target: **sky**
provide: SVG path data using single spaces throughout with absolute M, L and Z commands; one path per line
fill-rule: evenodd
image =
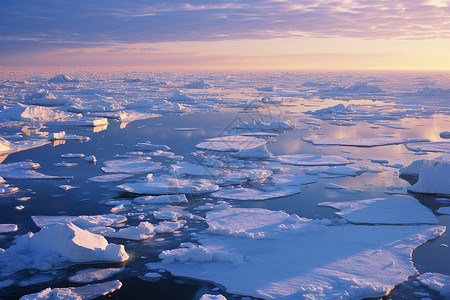
M 67 1 L 61 0 L 1 0 L 0 5 L 0 67 L 68 67 L 181 70 L 429 70 L 450 70 L 450 0 L 274 0 L 250 1 L 208 0 L 199 1 L 87 0 Z

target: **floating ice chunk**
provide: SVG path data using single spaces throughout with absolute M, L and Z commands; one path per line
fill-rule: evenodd
M 172 129 L 175 131 L 195 131 L 199 130 L 199 128 L 183 127 L 179 127 L 177 128 Z
M 441 214 L 445 214 L 450 215 L 450 206 L 446 207 L 442 207 L 437 210 L 437 212 Z
M 254 137 L 245 136 L 237 135 L 233 135 L 231 136 L 225 136 L 214 138 L 208 139 L 204 142 L 202 142 L 196 145 L 196 148 L 201 149 L 216 151 L 240 151 L 255 148 L 266 144 L 265 140 Z
M 119 280 L 112 281 L 94 284 L 78 287 L 56 288 L 46 288 L 40 292 L 28 295 L 22 296 L 19 300 L 43 300 L 47 299 L 49 300 L 53 299 L 76 300 L 81 299 L 85 300 L 94 299 L 106 295 L 115 291 L 121 288 L 122 284 Z
M 124 269 L 118 268 L 107 268 L 105 269 L 89 269 L 80 271 L 75 274 L 77 275 L 70 276 L 68 279 L 69 282 L 80 283 L 88 283 L 96 281 L 104 280 L 122 271 Z
M 248 181 L 258 180 L 262 180 L 270 177 L 274 173 L 270 170 L 260 169 L 244 169 L 232 170 L 222 169 L 219 178 L 214 182 L 220 186 L 226 186 L 239 184 L 244 183 Z
M 201 80 L 187 84 L 184 85 L 183 88 L 188 89 L 207 89 L 211 87 L 211 86 L 202 79 L 203 80 Z
M 58 111 L 50 108 L 38 106 L 30 105 L 17 104 L 16 106 L 10 108 L 4 109 L 0 111 L 0 121 L 4 122 L 13 121 L 31 121 L 44 122 L 56 120 L 62 120 L 73 116 L 66 112 Z
M 201 300 L 227 300 L 227 298 L 225 296 L 221 295 L 207 294 L 203 294 L 200 299 Z
M 132 193 L 140 194 L 159 195 L 182 194 L 198 194 L 214 192 L 220 188 L 217 185 L 208 180 L 204 179 L 182 179 L 167 177 L 160 177 L 157 178 L 141 182 L 123 184 L 118 186 L 120 188 Z
M 425 160 L 423 159 L 421 160 L 416 160 L 414 161 L 409 165 L 399 170 L 400 174 L 404 175 L 415 176 L 419 176 L 420 171 L 421 171 L 425 164 L 429 163 L 429 160 Z
M 332 183 L 327 183 L 323 185 L 325 186 L 324 187 L 327 189 L 346 189 L 346 187 Z
M 124 159 L 105 161 L 104 164 L 105 166 L 100 169 L 106 173 L 128 173 L 132 174 L 139 173 L 146 173 L 151 172 L 157 170 L 161 168 L 161 164 L 157 162 L 152 162 L 147 159 L 135 158 L 130 158 L 128 159 Z
M 46 82 L 51 83 L 76 83 L 80 81 L 78 79 L 74 79 L 68 76 L 69 75 L 62 74 L 60 74 L 53 77 Z
M 326 202 L 318 204 L 321 206 L 326 206 L 335 208 L 341 211 L 336 213 L 351 223 L 362 224 L 437 224 L 437 220 L 432 212 L 413 198 L 404 199 L 386 198 L 376 198 L 374 199 L 361 200 L 344 202 Z
M 37 163 L 29 162 L 19 162 L 15 163 L 5 164 L 0 164 L 0 176 L 1 176 L 7 179 L 48 179 L 65 178 L 69 178 L 66 176 L 53 176 L 47 175 L 37 172 L 33 170 L 38 168 L 41 166 Z
M 141 279 L 146 281 L 155 282 L 159 281 L 162 277 L 162 275 L 158 273 L 154 272 L 149 272 L 145 274 L 144 275 L 139 277 Z
M 273 183 L 278 186 L 283 185 L 293 186 L 304 185 L 314 183 L 318 181 L 319 177 L 314 175 L 298 174 L 286 174 L 280 173 L 282 174 L 276 174 L 271 177 Z
M 107 126 L 109 123 L 107 119 L 108 118 L 96 118 L 92 119 L 79 119 L 75 120 L 59 121 L 51 121 L 45 122 L 46 127 L 47 126 L 81 126 L 94 127 L 98 127 Z
M 292 155 L 281 155 L 274 158 L 274 160 L 281 162 L 281 163 L 302 166 L 323 166 L 344 165 L 349 164 L 348 160 L 340 156 L 334 155 L 329 155 L 307 154 L 294 154 Z
M 160 220 L 174 220 L 178 219 L 181 215 L 181 214 L 175 211 L 154 211 L 153 214 L 154 218 Z
M 0 289 L 8 287 L 12 285 L 13 283 L 14 285 L 14 280 L 8 279 L 6 280 L 0 281 Z
M 356 123 L 342 120 L 337 120 L 329 122 L 330 124 L 338 126 L 353 126 L 357 125 Z
M 11 143 L 7 140 L 1 137 L 0 138 L 0 151 L 1 153 L 6 152 L 8 152 L 11 148 Z
M 269 189 L 263 190 L 258 190 L 250 188 L 246 188 L 240 186 L 236 187 L 225 187 L 218 191 L 211 194 L 212 197 L 233 200 L 250 200 L 264 200 L 283 197 L 299 193 L 302 191 L 302 187 L 298 186 L 286 186 L 274 187 Z
M 333 175 L 353 176 L 356 176 L 366 172 L 366 169 L 362 168 L 357 168 L 345 166 L 334 166 L 336 167 L 331 167 L 323 171 L 323 173 Z
M 157 233 L 169 233 L 177 230 L 183 227 L 186 223 L 186 221 L 184 220 L 179 220 L 177 221 L 164 221 L 155 226 L 154 231 Z
M 11 142 L 7 141 L 4 139 L 0 137 L 0 155 L 10 154 L 13 153 L 22 151 L 39 147 L 46 145 L 50 143 L 50 141 L 46 140 L 26 140 Z
M 236 156 L 243 159 L 263 159 L 272 157 L 273 155 L 272 153 L 268 151 L 266 145 L 262 145 L 251 149 L 242 150 L 236 153 L 235 156 Z
M 289 120 L 285 121 L 276 121 L 270 122 L 268 123 L 261 120 L 253 120 L 255 121 L 248 122 L 244 121 L 241 123 L 235 126 L 235 128 L 240 129 L 250 130 L 267 131 L 283 131 L 295 128 L 295 126 L 291 124 Z
M 444 156 L 433 160 L 424 160 L 421 168 L 419 174 L 419 180 L 413 185 L 407 188 L 408 191 L 417 193 L 434 194 L 450 194 L 450 187 L 449 183 L 450 173 L 450 158 Z
M 49 91 L 45 89 L 40 89 L 35 92 L 31 94 L 25 96 L 24 99 L 27 104 L 37 105 L 44 106 L 64 106 L 71 99 L 67 98 L 66 99 L 62 98 L 57 98 Z
M 15 224 L 0 224 L 0 233 L 5 233 L 14 232 L 18 230 L 18 226 Z
M 41 228 L 47 227 L 57 223 L 64 224 L 72 223 L 75 225 L 83 229 L 87 229 L 96 227 L 101 226 L 108 226 L 118 224 L 126 221 L 128 219 L 124 216 L 122 216 L 111 214 L 105 215 L 78 216 L 32 216 L 32 219 L 37 226 Z
M 88 180 L 94 181 L 97 182 L 113 182 L 122 180 L 133 176 L 132 174 L 120 173 L 114 173 L 116 174 L 111 174 L 101 175 L 89 178 Z
M 406 144 L 407 149 L 418 152 L 418 151 L 433 152 L 443 152 L 450 153 L 450 142 L 430 142 L 426 143 L 412 143 Z
M 217 176 L 219 173 L 217 169 L 208 167 L 207 166 L 190 163 L 184 162 L 182 163 L 178 163 L 180 164 L 170 166 L 170 173 L 173 174 L 185 175 L 198 176 Z
M 290 215 L 283 211 L 274 211 L 258 208 L 231 208 L 224 210 L 220 210 L 208 212 L 206 219 L 208 226 L 207 232 L 220 235 L 231 235 L 254 239 L 275 238 L 279 238 L 280 234 L 293 231 L 302 232 L 306 232 L 310 230 L 316 231 L 323 226 L 321 221 L 312 220 L 300 218 L 296 215 Z
M 93 155 L 91 155 L 84 158 L 85 161 L 94 163 L 98 161 L 97 160 L 95 156 Z
M 440 136 L 441 138 L 448 139 L 450 138 L 450 132 L 446 131 L 442 132 L 441 131 Z
M 80 228 L 71 223 L 65 224 L 55 224 L 51 226 L 42 228 L 39 232 L 35 234 L 25 235 L 18 238 L 16 244 L 10 247 L 7 251 L 16 251 L 20 253 L 35 253 L 40 254 L 44 253 L 57 254 L 71 262 L 85 262 L 102 261 L 121 262 L 125 261 L 129 258 L 125 250 L 123 245 L 109 244 L 103 236 L 95 234 Z
M 11 186 L 7 184 L 0 184 L 0 195 L 15 193 L 15 192 L 19 191 L 19 188 L 17 187 Z
M 271 132 L 254 131 L 256 132 L 252 132 L 240 133 L 240 135 L 245 136 L 250 136 L 266 138 L 274 137 L 278 137 L 279 135 L 279 134 Z
M 176 276 L 192 277 L 215 282 L 225 287 L 229 293 L 243 294 L 259 298 L 272 299 L 327 299 L 342 298 L 355 299 L 383 297 L 398 284 L 405 281 L 408 277 L 417 273 L 411 262 L 411 254 L 414 249 L 426 241 L 442 234 L 446 227 L 425 225 L 415 226 L 365 226 L 348 224 L 336 226 L 313 225 L 311 220 L 302 222 L 310 225 L 301 233 L 294 231 L 279 235 L 277 239 L 245 239 L 231 235 L 217 235 L 205 233 L 198 238 L 203 247 L 238 253 L 246 258 L 243 264 L 237 266 L 214 261 L 191 264 L 173 263 L 168 264 L 154 263 L 147 265 L 153 269 L 164 268 Z M 230 227 L 224 226 L 224 234 L 236 228 L 240 233 L 239 226 L 244 223 L 244 229 L 253 227 L 253 218 L 244 213 L 237 218 L 225 216 L 212 219 L 230 223 Z M 261 218 L 261 229 L 266 229 L 264 223 L 271 220 L 263 210 Z M 244 280 L 251 277 L 253 280 Z M 282 267 L 283 273 L 279 272 Z
M 166 145 L 157 145 L 153 144 L 150 142 L 141 142 L 143 143 L 139 143 L 136 145 L 136 149 L 142 151 L 150 151 L 165 150 L 169 150 L 170 148 Z
M 105 236 L 108 237 L 119 238 L 133 240 L 142 240 L 150 238 L 154 236 L 154 226 L 150 223 L 146 222 L 142 222 L 137 226 L 132 226 L 124 228 L 123 228 L 116 232 L 106 233 Z
M 442 275 L 444 274 L 435 273 L 431 273 L 427 272 L 427 273 L 422 274 L 415 278 L 423 285 L 427 287 L 440 293 L 440 295 L 444 297 L 445 298 L 450 298 L 450 276 Z
M 65 153 L 67 154 L 63 154 L 62 153 L 61 158 L 83 158 L 85 155 L 81 153 Z
M 199 245 L 190 244 L 188 247 L 183 247 L 171 250 L 166 250 L 162 252 L 159 256 L 163 264 L 169 264 L 174 262 L 185 263 L 189 263 L 194 262 L 196 263 L 217 261 L 216 262 L 230 263 L 234 265 L 241 265 L 244 261 L 244 257 L 236 253 L 220 251 L 219 249 L 210 248 Z
M 325 108 L 316 110 L 317 111 L 308 111 L 307 113 L 315 115 L 324 115 L 341 114 L 345 114 L 354 112 L 352 105 L 348 105 L 346 106 L 343 104 L 337 104 L 337 105 L 330 107 Z M 316 125 L 318 126 L 321 124 L 313 124 L 309 123 L 312 125 Z
M 185 195 L 183 194 L 179 194 L 181 195 L 172 195 L 150 196 L 144 196 L 138 197 L 133 199 L 133 202 L 139 204 L 176 204 L 187 203 L 188 201 Z
M 342 146 L 365 147 L 373 147 L 389 145 L 393 145 L 406 143 L 410 140 L 406 139 L 393 137 L 380 137 L 366 138 L 362 137 L 360 138 L 303 138 L 304 141 L 309 142 L 315 145 L 333 145 Z
M 15 209 L 19 211 L 24 209 L 25 207 L 22 205 L 17 205 L 19 206 L 15 206 Z
M 67 191 L 74 188 L 79 188 L 79 187 L 68 185 L 61 185 L 57 187 L 61 188 L 63 190 Z
M 35 275 L 30 278 L 28 278 L 19 282 L 18 285 L 21 286 L 27 286 L 31 285 L 40 284 L 51 281 L 55 278 L 52 277 L 47 275 Z

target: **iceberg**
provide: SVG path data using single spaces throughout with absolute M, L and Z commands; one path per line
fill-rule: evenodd
M 450 187 L 449 183 L 450 173 L 450 161 L 449 157 L 444 156 L 433 160 L 424 160 L 420 169 L 419 174 L 419 178 L 417 182 L 413 185 L 407 188 L 408 191 L 416 193 L 433 194 L 443 194 L 450 195 Z

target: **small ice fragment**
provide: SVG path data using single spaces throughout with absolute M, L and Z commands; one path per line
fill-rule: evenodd
M 158 273 L 154 272 L 149 272 L 140 277 L 141 278 L 146 281 L 154 282 L 159 281 L 162 277 L 162 275 Z
M 96 182 L 113 182 L 122 180 L 133 176 L 132 174 L 116 173 L 115 174 L 111 174 L 101 175 L 89 178 L 88 180 Z
M 448 207 L 442 207 L 437 210 L 438 213 L 443 214 L 450 215 L 450 206 L 446 206 Z
M 89 269 L 80 271 L 75 274 L 77 275 L 70 276 L 68 279 L 69 282 L 80 283 L 89 283 L 91 282 L 103 280 L 108 278 L 122 271 L 124 269 L 118 268 L 108 268 L 104 269 Z
M 76 163 L 69 163 L 65 162 L 61 162 L 59 163 L 55 163 L 54 165 L 58 167 L 73 167 L 79 165 Z
M 441 138 L 448 139 L 450 138 L 450 132 L 446 131 L 445 132 L 441 132 L 440 135 Z
M 428 273 L 428 272 L 418 276 L 416 279 L 417 280 L 423 285 L 427 287 L 440 293 L 440 295 L 447 299 L 448 298 L 450 298 L 450 276 L 442 275 L 444 274 L 434 273 Z
M 23 210 L 25 207 L 22 205 L 18 205 L 20 206 L 15 206 L 15 209 L 21 211 L 19 210 Z
M 79 188 L 79 187 L 68 185 L 59 185 L 61 186 L 57 186 L 61 189 L 67 191 L 71 189 L 78 188 Z
M 181 215 L 180 213 L 173 211 L 157 211 L 153 212 L 153 214 L 154 217 L 159 220 L 174 220 L 178 219 Z
M 180 194 L 178 195 L 172 195 L 150 196 L 143 196 L 137 197 L 132 200 L 134 203 L 141 204 L 174 204 L 187 203 L 188 201 L 185 195 L 184 194 Z
M 62 153 L 61 158 L 81 158 L 85 156 L 84 154 L 78 153 L 65 153 L 67 154 L 63 154 Z
M 205 294 L 203 294 L 199 300 L 227 300 L 227 298 L 225 296 L 221 295 Z
M 18 226 L 15 224 L 0 224 L 0 233 L 5 233 L 14 232 L 18 230 Z
M 95 156 L 93 155 L 91 155 L 84 158 L 85 161 L 95 163 L 97 160 Z

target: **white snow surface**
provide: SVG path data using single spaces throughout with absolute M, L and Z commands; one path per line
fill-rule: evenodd
M 211 194 L 212 197 L 224 199 L 249 201 L 256 200 L 264 200 L 283 197 L 299 193 L 303 190 L 301 186 L 295 186 L 287 185 L 285 186 L 276 186 L 262 190 L 258 190 L 253 188 L 248 188 L 240 186 L 233 187 L 235 186 L 221 188 L 220 190 Z
M 42 228 L 50 226 L 56 224 L 67 224 L 71 223 L 83 229 L 87 229 L 102 226 L 107 226 L 116 225 L 124 222 L 128 219 L 124 216 L 117 215 L 111 214 L 104 215 L 94 215 L 86 216 L 88 215 L 76 216 L 33 216 L 31 217 L 34 222 L 38 227 Z
M 387 225 L 373 226 L 355 225 L 349 224 L 324 226 L 325 222 L 306 220 L 280 212 L 273 212 L 263 209 L 229 209 L 218 215 L 216 211 L 207 213 L 208 225 L 219 226 L 216 232 L 207 231 L 198 235 L 201 246 L 206 249 L 215 249 L 244 257 L 243 264 L 236 265 L 213 260 L 192 261 L 185 263 L 175 259 L 170 264 L 166 261 L 146 265 L 152 269 L 164 268 L 176 276 L 192 277 L 215 282 L 225 287 L 229 293 L 243 294 L 268 299 L 334 299 L 345 298 L 350 299 L 375 298 L 384 296 L 396 285 L 417 273 L 411 262 L 411 252 L 422 243 L 443 233 L 446 227 L 425 225 L 415 226 L 391 226 Z M 273 235 L 273 238 L 242 238 L 258 232 L 277 233 L 279 229 L 284 233 Z M 308 224 L 306 230 L 290 228 L 292 224 Z M 275 214 L 271 223 L 268 214 Z M 183 258 L 181 250 L 175 249 Z
M 432 152 L 441 152 L 450 153 L 450 142 L 430 142 L 426 143 L 410 143 L 406 144 L 407 149 L 417 152 L 419 151 Z
M 450 174 L 450 156 L 442 156 L 438 158 L 433 160 L 424 160 L 421 168 L 419 172 L 419 178 L 417 182 L 413 185 L 407 188 L 408 191 L 417 193 L 434 194 L 445 194 L 450 195 L 450 186 L 449 182 Z
M 132 200 L 134 203 L 141 204 L 176 204 L 187 203 L 188 201 L 185 195 L 183 194 L 179 194 L 177 195 L 172 195 L 150 196 L 143 196 L 137 197 Z
M 335 213 L 352 223 L 359 224 L 400 224 L 404 225 L 413 224 L 437 224 L 437 220 L 431 210 L 421 204 L 415 198 L 376 198 L 375 199 L 371 199 L 341 202 L 326 202 L 318 204 L 321 206 L 326 206 L 335 208 L 341 211 Z
M 418 281 L 423 285 L 427 287 L 440 293 L 440 295 L 444 297 L 445 299 L 450 298 L 450 276 L 445 275 L 438 273 L 432 273 L 428 272 L 418 276 L 416 279 Z
M 94 299 L 107 294 L 114 292 L 122 287 L 122 283 L 118 280 L 117 280 L 77 287 L 59 288 L 47 288 L 37 293 L 26 295 L 21 297 L 20 300 L 52 300 L 56 299 L 73 300 L 85 300 Z
M 104 164 L 105 166 L 101 168 L 103 172 L 108 173 L 127 173 L 131 174 L 142 173 L 146 173 L 154 171 L 160 169 L 161 167 L 160 163 L 150 161 L 146 159 L 136 158 L 129 158 L 127 159 L 122 159 L 105 161 Z
M 142 222 L 137 226 L 132 226 L 124 228 L 119 229 L 117 232 L 113 232 L 105 233 L 104 236 L 109 237 L 119 238 L 133 240 L 142 240 L 147 239 L 153 237 L 154 233 L 154 227 L 151 223 L 147 222 Z

